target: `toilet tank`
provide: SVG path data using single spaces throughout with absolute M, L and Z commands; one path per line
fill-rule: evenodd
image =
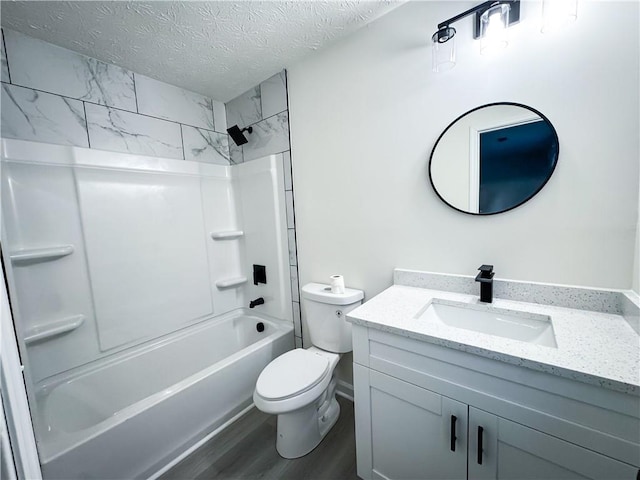
M 331 293 L 331 286 L 317 283 L 309 283 L 302 287 L 301 291 L 303 311 L 312 344 L 317 347 L 324 350 L 337 353 L 348 352 L 352 350 L 351 324 L 346 321 L 346 314 L 361 304 L 364 295 L 361 290 L 345 288 L 345 293 L 339 294 Z

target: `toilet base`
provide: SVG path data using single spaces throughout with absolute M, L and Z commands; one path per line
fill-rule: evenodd
M 334 378 L 329 387 L 321 398 L 309 405 L 295 411 L 278 415 L 276 448 L 280 456 L 289 459 L 298 458 L 307 454 L 320 444 L 322 440 L 337 421 L 340 413 L 340 407 L 335 397 L 335 390 L 336 382 Z

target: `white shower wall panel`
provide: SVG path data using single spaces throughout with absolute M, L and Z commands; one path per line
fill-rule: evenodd
M 54 320 L 80 314 L 85 316 L 85 322 L 71 335 L 57 337 L 55 352 L 45 343 L 35 343 L 29 346 L 29 355 L 22 358 L 30 376 L 36 381 L 92 360 L 95 356 L 98 348 L 88 272 L 86 266 L 82 229 L 80 224 L 73 169 L 69 166 L 43 165 L 5 161 L 3 165 L 2 201 L 5 226 L 3 230 L 3 251 L 6 260 L 8 254 L 22 248 L 36 248 L 51 245 L 73 245 L 73 254 L 53 261 L 16 263 L 6 262 L 7 267 L 14 274 L 7 276 L 13 291 L 26 292 L 23 300 L 12 299 L 12 308 L 16 322 L 16 329 L 20 339 L 24 338 L 25 332 L 43 323 L 45 319 Z M 66 147 L 59 147 L 42 153 L 42 157 L 55 161 Z
M 86 168 L 78 168 L 76 174 L 100 344 L 103 351 L 141 339 L 171 332 L 185 326 L 200 318 L 213 314 L 202 207 L 199 176 Z
M 286 230 L 283 200 L 279 190 L 283 175 L 280 155 L 260 159 L 243 168 L 207 164 L 15 140 L 2 140 L 2 205 L 5 218 L 3 245 L 16 323 L 28 376 L 36 386 L 47 379 L 107 358 L 187 326 L 247 305 L 249 300 L 263 295 L 267 302 L 256 310 L 291 321 L 286 263 Z M 79 314 L 85 319 L 79 327 L 65 333 L 24 345 L 25 330 Z M 24 263 L 11 261 L 9 253 L 20 249 L 46 247 L 72 244 L 74 252 L 64 257 Z M 251 283 L 251 263 L 266 264 L 269 284 L 254 287 Z M 246 229 L 247 237 L 214 241 L 211 233 Z M 247 276 L 249 283 L 229 288 L 217 288 L 216 281 Z M 119 310 L 124 304 L 138 311 L 134 314 Z M 116 266 L 117 274 L 107 270 L 107 265 Z M 135 306 L 145 298 L 151 305 Z
M 244 227 L 245 255 L 245 263 L 250 268 L 255 264 L 266 266 L 267 283 L 256 285 L 250 280 L 247 292 L 251 300 L 261 296 L 265 301 L 265 305 L 258 307 L 261 311 L 270 315 L 292 321 L 292 311 L 289 268 L 288 263 L 287 226 L 285 211 L 283 159 L 283 154 L 276 154 L 254 161 L 238 165 L 232 170 Z
M 217 280 L 224 278 L 234 278 L 246 276 L 245 266 L 241 251 L 244 245 L 242 238 L 216 241 L 212 239 L 211 233 L 242 230 L 242 224 L 241 219 L 237 212 L 237 205 L 230 177 L 202 177 L 202 207 L 204 214 L 204 223 L 208 238 L 207 243 L 211 289 L 215 314 L 226 312 L 239 306 L 244 306 L 248 303 L 244 288 L 217 288 L 215 284 Z

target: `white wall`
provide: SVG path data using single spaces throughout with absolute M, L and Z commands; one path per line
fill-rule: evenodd
M 563 31 L 545 35 L 539 34 L 540 2 L 522 2 L 522 23 L 511 28 L 511 46 L 498 58 L 480 57 L 477 42 L 471 39 L 471 19 L 458 23 L 458 64 L 453 70 L 437 75 L 432 73 L 429 39 L 437 23 L 471 6 L 471 2 L 410 2 L 339 43 L 288 69 L 292 153 L 300 278 L 301 285 L 311 281 L 326 281 L 330 274 L 342 273 L 349 287 L 363 288 L 368 299 L 392 283 L 392 268 L 397 267 L 472 275 L 481 263 L 493 263 L 499 278 L 630 289 L 638 213 L 639 50 L 637 2 L 580 2 L 578 21 Z M 429 154 L 440 132 L 460 114 L 478 105 L 499 101 L 519 102 L 536 108 L 549 118 L 559 134 L 560 154 L 557 169 L 546 187 L 527 204 L 504 214 L 479 218 L 460 213 L 441 203 L 429 185 L 427 169 Z M 618 34 L 613 41 L 602 41 L 601 25 L 614 25 Z
M 632 288 L 635 292 L 640 294 L 640 207 L 639 209 L 639 216 L 637 229 L 636 234 L 636 238 L 635 253 L 633 265 L 633 275 Z

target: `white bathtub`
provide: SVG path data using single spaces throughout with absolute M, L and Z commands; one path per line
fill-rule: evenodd
M 256 380 L 263 368 L 275 357 L 293 348 L 292 324 L 241 309 L 193 327 L 105 363 L 94 369 L 42 386 L 37 395 L 39 421 L 38 442 L 44 478 L 141 478 L 150 475 L 250 404 Z M 258 332 L 256 326 L 260 321 L 265 325 L 264 332 Z

